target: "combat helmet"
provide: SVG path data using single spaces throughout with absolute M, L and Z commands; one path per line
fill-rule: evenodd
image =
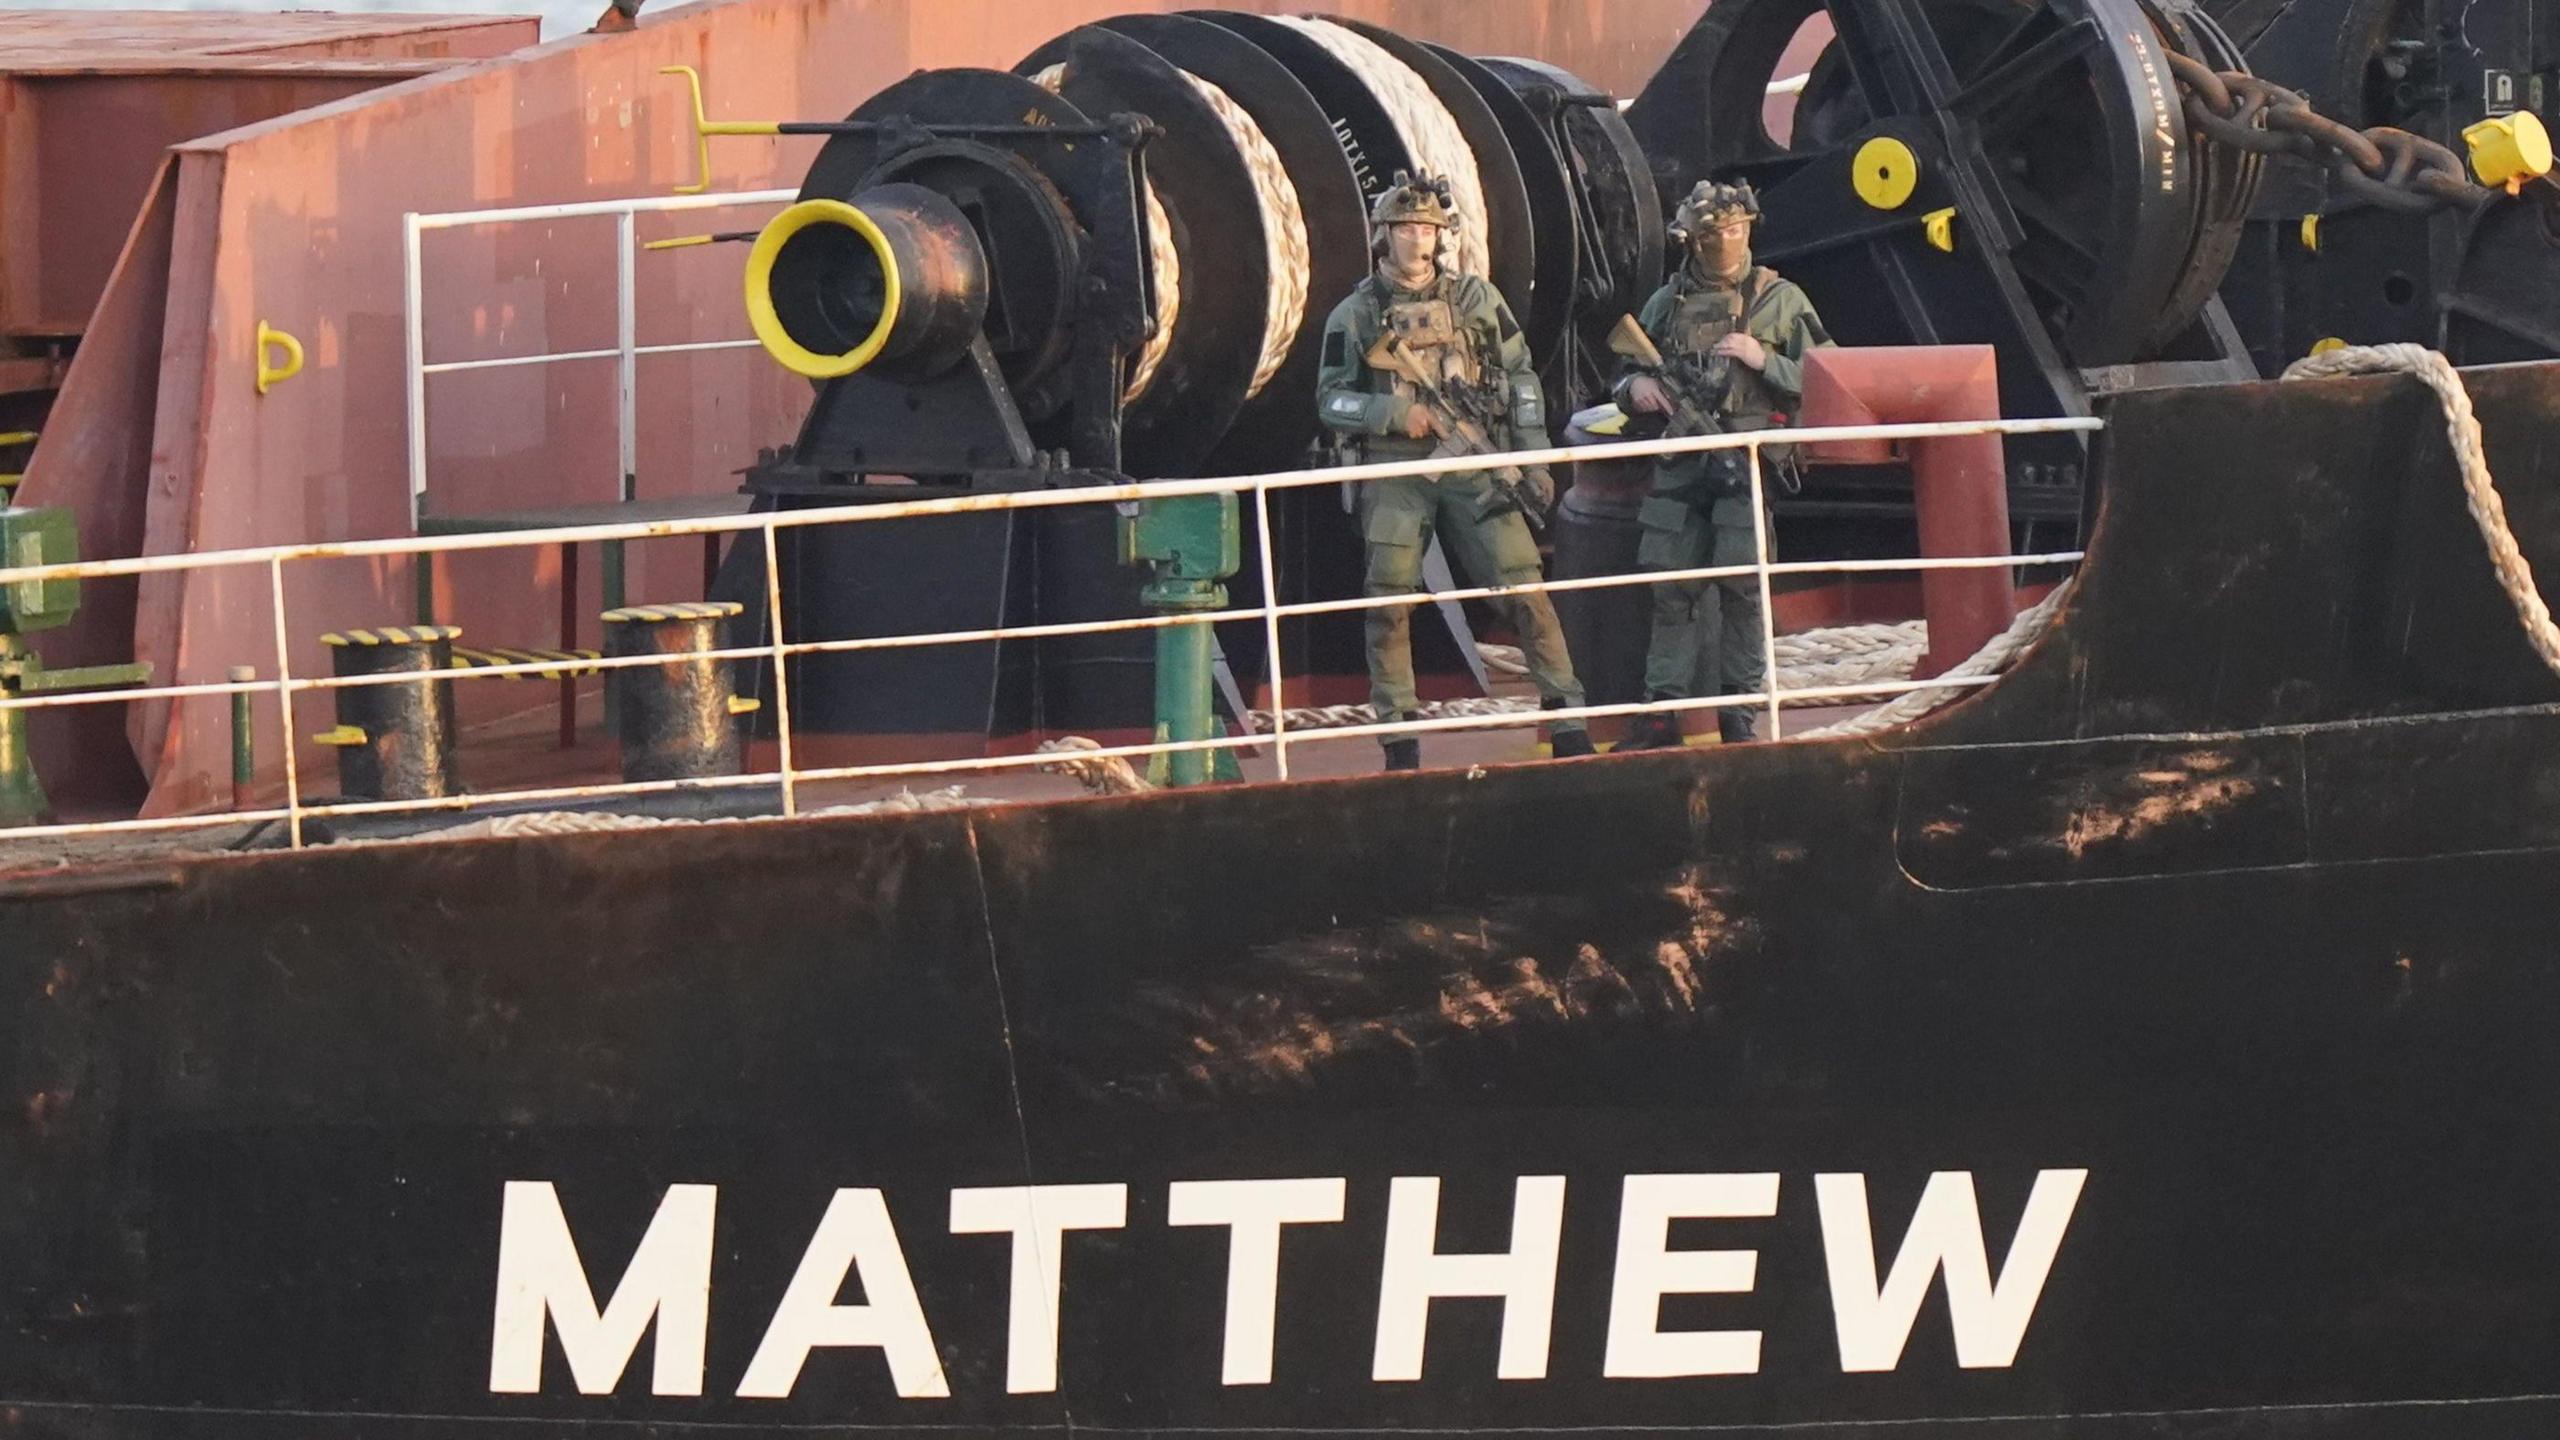
M 1374 201 L 1369 218 L 1372 248 L 1382 252 L 1388 227 L 1400 223 L 1424 223 L 1436 226 L 1445 233 L 1456 229 L 1460 222 L 1449 179 L 1425 173 L 1417 175 L 1399 169 L 1394 175 L 1392 184 Z
M 1757 221 L 1762 213 L 1755 192 L 1748 182 L 1721 183 L 1701 180 L 1680 203 L 1669 227 L 1670 233 L 1677 242 L 1685 244 L 1702 231 L 1722 224 L 1738 215 Z

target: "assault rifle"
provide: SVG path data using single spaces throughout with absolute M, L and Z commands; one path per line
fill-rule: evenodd
M 1452 397 L 1394 331 L 1383 333 L 1364 358 L 1371 367 L 1405 378 L 1444 423 L 1445 431 L 1438 446 L 1426 458 L 1495 454 L 1503 449 L 1493 441 L 1489 428 L 1493 421 L 1491 410 L 1469 393 L 1464 400 Z M 1540 508 L 1522 488 L 1523 472 L 1518 466 L 1504 466 L 1487 472 L 1496 490 L 1519 512 L 1533 533 L 1543 539 L 1546 527 Z
M 1660 382 L 1669 393 L 1674 405 L 1673 424 L 1667 434 L 1680 437 L 1724 433 L 1728 429 L 1713 409 L 1729 380 L 1731 363 L 1728 357 L 1710 357 L 1704 366 L 1672 366 L 1632 315 L 1622 315 L 1608 336 L 1608 348 Z
M 1673 402 L 1674 414 L 1663 435 L 1668 438 L 1730 433 L 1733 429 L 1716 410 L 1731 382 L 1733 360 L 1724 356 L 1686 358 L 1681 362 L 1668 362 L 1632 315 L 1622 315 L 1608 336 L 1609 349 L 1662 383 Z M 1707 464 L 1731 494 L 1748 490 L 1746 463 L 1736 451 L 1714 451 Z M 1789 449 L 1776 446 L 1772 458 L 1778 482 L 1791 494 L 1801 487 Z

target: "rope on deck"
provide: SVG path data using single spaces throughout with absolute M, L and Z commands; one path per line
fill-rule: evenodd
M 2436 393 L 2444 414 L 2448 439 L 2461 473 L 2467 507 L 2487 547 L 2499 585 L 2505 591 L 2534 650 L 2553 673 L 2560 674 L 2560 633 L 2506 518 L 2505 509 L 2488 468 L 2480 428 L 2466 388 L 2458 372 L 2442 354 L 2414 343 L 2337 348 L 2293 363 L 2281 376 L 2286 381 L 2381 373 L 2412 374 Z
M 1780 686 L 1793 689 L 1843 686 L 1873 680 L 1899 681 L 1910 677 L 1926 647 L 1925 622 L 1916 620 L 1896 623 L 1874 623 L 1826 628 L 1777 637 Z M 1418 707 L 1417 718 L 1432 719 L 1512 716 L 1538 710 L 1538 701 L 1528 697 L 1480 697 L 1431 702 Z M 1365 702 L 1326 706 L 1291 708 L 1284 712 L 1289 730 L 1318 729 L 1370 723 L 1377 717 Z M 1477 648 L 1489 670 L 1516 676 L 1528 673 L 1519 647 L 1481 643 Z M 1271 730 L 1270 712 L 1257 710 L 1248 717 L 1255 734 Z M 1836 699 L 1805 703 L 1837 704 Z
M 2016 616 L 2008 627 L 1965 661 L 1945 673 L 1945 679 L 1967 679 L 2000 672 L 2042 635 L 2076 584 L 2076 576 L 2060 585 L 2040 603 Z M 1980 686 L 1943 685 L 1907 692 L 1888 703 L 1847 719 L 1800 733 L 1790 738 L 1829 738 L 1869 734 L 1907 724 Z
M 711 817 L 666 817 L 595 811 L 536 811 L 495 816 L 409 835 L 355 839 L 338 842 L 342 845 L 389 844 L 462 839 L 550 836 L 683 826 L 742 824 L 782 817 L 775 815 Z M 936 811 L 974 807 L 996 802 L 967 796 L 961 784 L 920 793 L 908 790 L 884 799 L 799 812 L 803 818 Z

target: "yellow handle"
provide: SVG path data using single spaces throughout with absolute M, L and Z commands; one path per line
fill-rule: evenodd
M 301 342 L 290 334 L 273 328 L 262 319 L 257 326 L 256 361 L 256 391 L 263 397 L 271 386 L 297 375 L 304 366 L 305 356 Z M 283 364 L 272 367 L 268 361 L 270 347 L 280 347 L 284 354 Z
M 740 715 L 754 713 L 761 709 L 761 700 L 756 698 L 731 696 L 727 702 L 728 712 L 732 715 Z
M 316 733 L 311 737 L 317 744 L 338 747 L 352 747 L 367 744 L 366 732 L 360 727 L 342 724 L 325 731 Z
M 697 142 L 697 182 L 673 187 L 676 194 L 693 194 L 707 192 L 710 183 L 708 138 L 713 136 L 774 135 L 779 133 L 778 123 L 749 121 L 711 122 L 707 120 L 700 77 L 694 66 L 670 65 L 659 68 L 660 75 L 683 75 L 689 87 L 693 131 Z
M 1924 237 L 1929 245 L 1943 252 L 1953 253 L 1956 244 L 1953 227 L 1957 212 L 1953 206 L 1926 213 L 1922 218 Z

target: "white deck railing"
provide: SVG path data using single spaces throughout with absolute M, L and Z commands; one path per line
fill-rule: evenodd
M 755 348 L 753 338 L 647 345 L 637 344 L 636 221 L 637 213 L 745 207 L 789 202 L 797 191 L 777 189 L 639 198 L 440 213 L 409 213 L 403 216 L 404 378 L 407 418 L 409 500 L 412 532 L 418 530 L 427 513 L 428 473 L 427 379 L 442 374 L 558 363 L 614 359 L 617 364 L 617 494 L 624 503 L 636 499 L 638 358 L 647 355 Z M 484 225 L 607 216 L 614 218 L 616 346 L 608 348 L 431 362 L 426 358 L 422 237 L 426 232 Z
M 1292 743 L 1747 705 L 1766 707 L 1772 739 L 1782 736 L 1782 703 L 1992 683 L 1993 677 L 1862 682 L 1845 686 L 1784 688 L 1778 680 L 1768 598 L 1773 576 L 1998 568 L 2078 561 L 2082 551 L 1921 559 L 1779 562 L 1770 559 L 1762 523 L 1754 563 L 1436 592 L 1278 604 L 1268 502 L 1272 491 L 1421 474 L 1454 474 L 1504 465 L 1562 464 L 1731 448 L 1746 449 L 1755 522 L 1765 515 L 1761 446 L 2097 430 L 2097 419 L 2068 418 L 1808 428 L 1202 479 L 990 494 L 683 520 L 265 547 L 0 569 L 0 585 L 59 578 L 99 578 L 245 567 L 266 568 L 274 614 L 273 677 L 256 680 L 0 697 L 0 710 L 243 694 L 274 695 L 284 722 L 284 805 L 201 815 L 27 827 L 0 832 L 0 838 L 158 830 L 262 820 L 283 820 L 296 847 L 308 817 L 443 810 L 672 791 L 774 786 L 783 816 L 798 813 L 798 786 L 818 782 L 992 771 L 1057 763 L 1048 753 L 828 767 L 798 767 L 785 661 L 788 656 L 1139 630 L 1236 621 L 1262 622 L 1274 728 L 1265 733 L 1077 751 L 1081 759 L 1272 746 L 1277 777 L 1286 781 Z M 770 660 L 775 685 L 776 770 L 676 781 L 573 784 L 414 800 L 309 802 L 304 796 L 293 730 L 293 695 L 355 686 L 418 683 L 416 673 L 298 678 L 291 673 L 285 566 L 319 560 L 719 534 L 753 534 L 763 547 L 767 643 L 700 652 L 709 658 Z M 1289 731 L 1280 622 L 1285 617 L 1426 604 L 1442 599 L 1591 589 L 1752 576 L 1763 592 L 1764 687 L 1750 693 Z M 776 536 L 782 530 L 821 525 L 890 523 L 917 517 L 1127 502 L 1222 493 L 1250 495 L 1257 521 L 1263 605 L 1171 615 L 786 643 Z M 452 671 L 456 680 L 549 673 L 559 662 L 539 661 Z M 601 669 L 662 665 L 668 657 L 652 654 L 578 662 Z

